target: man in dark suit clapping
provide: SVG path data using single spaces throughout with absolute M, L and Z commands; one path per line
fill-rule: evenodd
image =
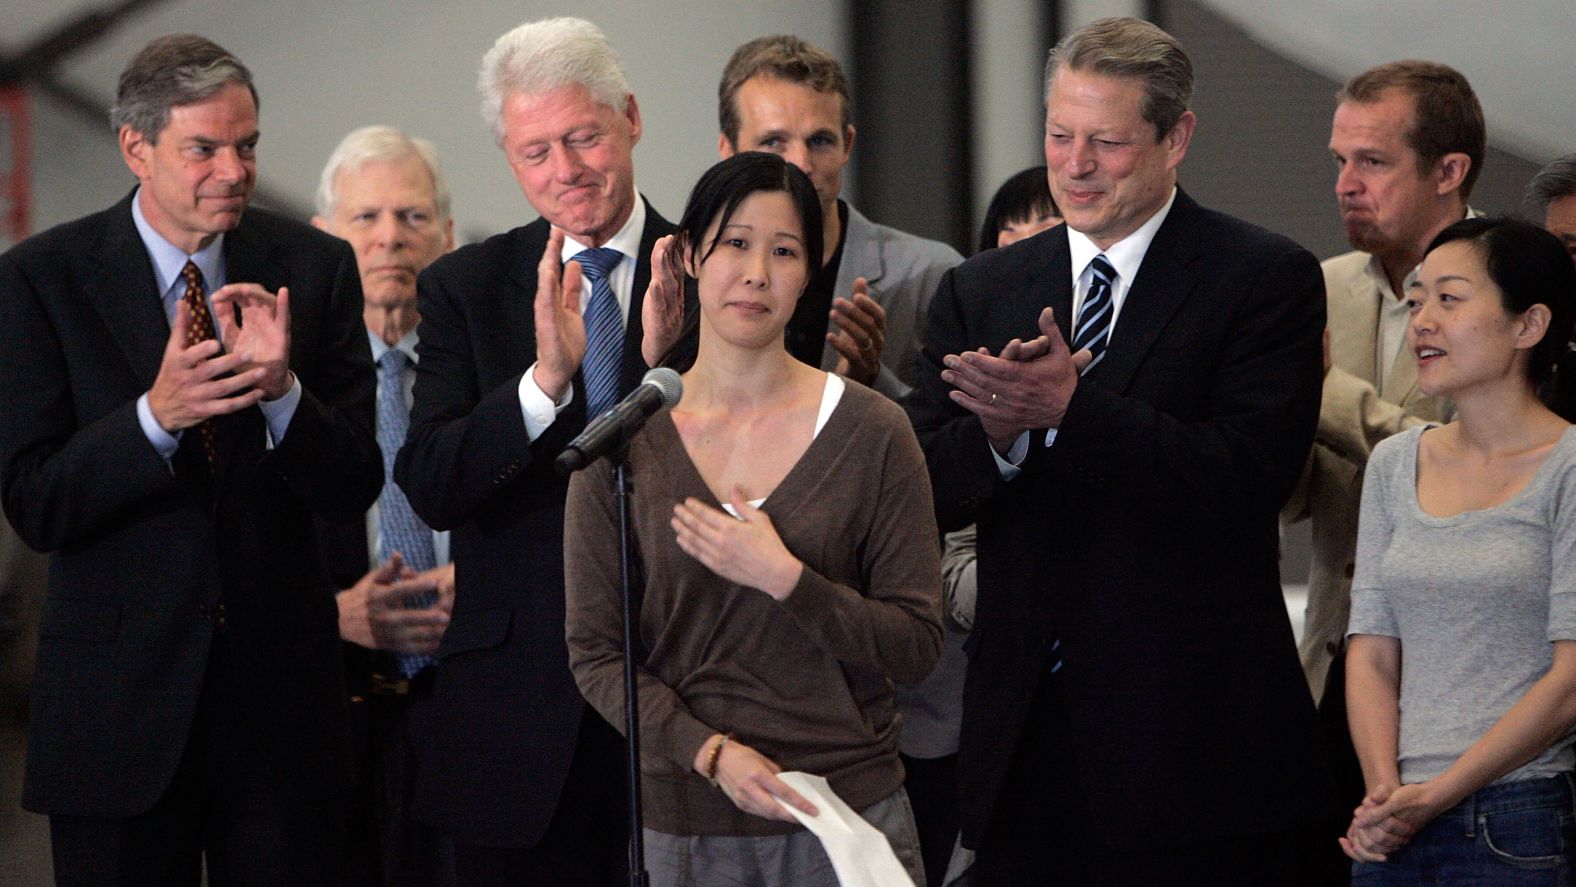
M 563 528 L 567 480 L 554 473 L 553 459 L 588 421 L 633 389 L 647 369 L 642 331 L 657 328 L 676 338 L 675 312 L 681 300 L 645 300 L 655 242 L 673 230 L 635 191 L 632 152 L 643 131 L 640 110 L 605 36 L 589 21 L 561 18 L 528 23 L 500 37 L 482 61 L 483 111 L 526 198 L 540 219 L 438 259 L 419 279 L 420 343 L 410 432 L 394 472 L 417 514 L 433 528 L 451 530 L 456 586 L 452 619 L 442 639 L 432 705 L 417 734 L 421 760 L 415 813 L 454 837 L 460 884 L 625 884 L 627 838 L 623 748 L 619 735 L 582 699 L 569 671 L 565 631 Z
M 204 865 L 216 884 L 339 884 L 341 810 L 348 778 L 347 736 L 335 614 L 313 532 L 313 515 L 347 520 L 368 508 L 382 481 L 372 428 L 373 391 L 355 259 L 347 245 L 305 225 L 248 207 L 256 168 L 257 100 L 250 73 L 235 57 L 201 36 L 175 35 L 150 42 L 122 72 L 113 117 L 123 158 L 139 182 L 129 196 L 109 209 L 40 234 L 0 257 L 0 479 L 6 513 L 26 543 L 53 554 L 33 691 L 24 806 L 50 815 L 57 883 L 198 885 Z
M 1145 21 L 1107 18 L 1072 34 L 1054 49 L 1048 68 L 1045 149 L 1051 190 L 1068 223 L 1006 248 L 985 252 L 948 273 L 932 303 L 920 380 L 908 404 L 930 465 L 942 529 L 978 522 L 978 594 L 960 754 L 964 843 L 978 850 L 977 884 L 1294 884 L 1303 876 L 1327 802 L 1312 704 L 1302 679 L 1278 582 L 1276 517 L 1308 453 L 1319 404 L 1324 296 L 1315 259 L 1291 241 L 1196 204 L 1176 183 L 1194 129 L 1191 62 L 1173 38 Z

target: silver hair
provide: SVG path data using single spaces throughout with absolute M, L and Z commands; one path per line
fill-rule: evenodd
M 1576 154 L 1568 154 L 1553 161 L 1537 173 L 1528 185 L 1525 197 L 1526 203 L 1541 213 L 1546 212 L 1549 205 L 1558 200 L 1576 196 Z
M 585 88 L 593 99 L 621 114 L 625 111 L 630 93 L 629 85 L 615 53 L 602 31 L 594 24 L 579 18 L 559 17 L 523 24 L 501 36 L 483 58 L 478 78 L 482 114 L 500 145 L 503 139 L 502 106 L 509 93 L 541 94 L 566 86 L 579 85 Z
M 1175 38 L 1150 22 L 1132 18 L 1106 18 L 1094 22 L 1063 38 L 1050 52 L 1045 71 L 1044 88 L 1048 100 L 1052 81 L 1059 68 L 1089 72 L 1109 77 L 1134 78 L 1142 81 L 1144 93 L 1142 118 L 1156 127 L 1156 140 L 1168 134 L 1189 108 L 1193 87 L 1193 73 L 1190 59 Z
M 168 123 L 170 108 L 198 103 L 210 98 L 232 83 L 243 85 L 250 91 L 256 109 L 261 107 L 250 71 L 233 55 L 212 41 L 194 34 L 172 34 L 153 40 L 137 53 L 120 75 L 115 103 L 108 117 L 114 132 L 128 126 L 153 144 Z
M 449 219 L 452 201 L 435 146 L 429 140 L 411 136 L 392 126 L 372 125 L 359 128 L 346 135 L 330 156 L 321 174 L 316 194 L 316 213 L 326 219 L 331 217 L 337 202 L 336 180 L 341 172 L 360 168 L 367 163 L 398 160 L 411 156 L 417 157 L 427 167 L 433 182 L 435 202 L 439 221 Z

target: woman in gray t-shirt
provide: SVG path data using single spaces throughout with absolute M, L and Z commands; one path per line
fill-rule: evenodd
M 1576 271 L 1556 238 L 1529 224 L 1513 220 L 1471 219 L 1452 225 L 1435 239 L 1406 295 L 1413 314 L 1406 334 L 1424 393 L 1452 398 L 1459 413 L 1450 425 L 1405 431 L 1375 448 L 1364 484 L 1347 658 L 1349 722 L 1368 792 L 1340 844 L 1354 862 L 1353 885 L 1424 884 L 1571 884 L 1573 728 L 1576 724 L 1576 432 L 1537 397 L 1570 337 L 1576 309 Z

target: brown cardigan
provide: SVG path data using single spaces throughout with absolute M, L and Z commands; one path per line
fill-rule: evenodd
M 763 506 L 788 549 L 806 564 L 801 579 L 784 603 L 719 577 L 679 550 L 669 523 L 675 504 L 690 496 L 720 508 L 691 461 L 667 410 L 656 414 L 630 444 L 632 527 L 645 580 L 639 632 L 650 655 L 639 672 L 645 826 L 682 836 L 784 834 L 798 827 L 745 814 L 693 770 L 694 757 L 708 736 L 730 732 L 783 767 L 822 775 L 852 808 L 859 810 L 897 791 L 903 780 L 892 682 L 917 682 L 928 674 L 940 654 L 941 622 L 938 538 L 925 463 L 905 414 L 889 400 L 851 382 L 823 429 Z M 572 671 L 585 698 L 620 730 L 624 721 L 616 506 L 605 460 L 572 479 L 567 503 L 565 545 L 568 644 Z

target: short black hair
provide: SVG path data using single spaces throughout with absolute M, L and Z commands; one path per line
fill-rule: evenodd
M 978 252 L 997 247 L 998 235 L 1009 223 L 1033 219 L 1043 215 L 1061 215 L 1048 186 L 1048 168 L 1042 165 L 1023 170 L 1010 177 L 1000 186 L 989 203 L 981 229 Z
M 1444 229 L 1428 246 L 1428 254 L 1450 242 L 1463 241 L 1470 243 L 1483 259 L 1487 274 L 1500 291 L 1504 311 L 1520 315 L 1537 303 L 1547 306 L 1552 316 L 1544 338 L 1532 348 L 1528 368 L 1529 379 L 1547 403 L 1555 366 L 1568 349 L 1576 316 L 1576 268 L 1560 240 L 1539 226 L 1518 219 L 1503 217 L 1467 218 Z

